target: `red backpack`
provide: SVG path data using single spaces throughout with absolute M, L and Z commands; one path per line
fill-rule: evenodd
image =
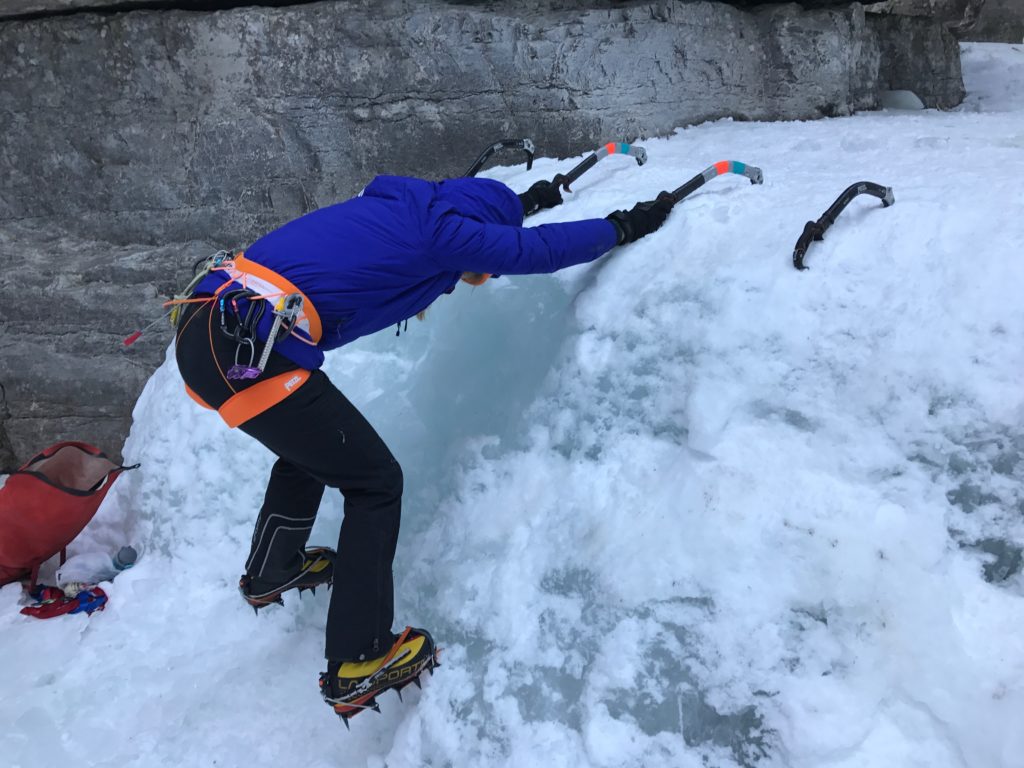
M 111 461 L 96 447 L 85 443 L 69 441 L 58 443 L 44 450 L 10 475 L 0 491 L 0 586 L 20 579 L 29 578 L 34 586 L 40 565 L 60 552 L 62 562 L 66 557 L 65 547 L 87 526 L 119 473 L 139 466 L 122 466 Z

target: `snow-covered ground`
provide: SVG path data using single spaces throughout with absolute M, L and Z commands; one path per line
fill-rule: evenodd
M 126 455 L 144 466 L 120 479 L 80 549 L 144 541 L 147 556 L 109 586 L 110 606 L 104 613 L 40 622 L 18 615 L 19 587 L 0 590 L 0 762 L 5 766 L 389 766 L 720 766 L 1008 768 L 1024 766 L 1024 230 L 1024 47 L 969 44 L 963 58 L 969 98 L 957 112 L 894 111 L 803 123 L 713 123 L 647 142 L 648 165 L 609 157 L 580 181 L 570 202 L 530 223 L 599 216 L 677 185 L 715 160 L 732 158 L 763 167 L 763 187 L 737 177 L 717 178 L 680 206 L 660 232 L 591 266 L 456 290 L 398 339 L 387 331 L 329 356 L 327 371 L 384 435 L 406 470 L 407 501 L 396 569 L 398 621 L 430 628 L 444 648 L 443 668 L 404 701 L 385 695 L 382 715 L 362 714 L 347 733 L 317 694 L 327 594 L 254 615 L 234 592 L 272 456 L 185 398 L 172 358 L 155 374 L 138 404 Z M 863 178 L 894 187 L 895 207 L 859 197 L 808 256 L 809 272 L 789 265 L 795 239 L 848 184 Z M 490 172 L 518 190 L 573 163 L 539 159 L 531 173 L 505 167 Z M 341 518 L 340 496 L 330 493 L 312 541 L 333 544 Z

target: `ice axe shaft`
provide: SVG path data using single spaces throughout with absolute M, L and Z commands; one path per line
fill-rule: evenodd
M 673 204 L 677 204 L 711 180 L 720 175 L 731 173 L 747 177 L 752 184 L 763 184 L 763 174 L 760 168 L 737 161 L 725 160 L 714 164 L 695 176 L 672 192 L 663 192 L 657 197 L 661 198 L 668 196 Z
M 527 170 L 531 170 L 535 154 L 535 146 L 531 139 L 527 138 L 519 139 L 504 139 L 496 142 L 485 148 L 474 163 L 464 175 L 469 178 L 476 175 L 491 156 L 500 150 L 514 150 L 523 151 L 526 155 Z
M 647 162 L 647 151 L 641 146 L 620 142 L 609 142 L 596 150 L 590 155 L 565 174 L 558 174 L 552 180 L 552 184 L 562 187 L 566 191 L 572 191 L 570 186 L 586 172 L 593 167 L 602 159 L 612 154 L 624 154 L 634 157 L 640 167 Z

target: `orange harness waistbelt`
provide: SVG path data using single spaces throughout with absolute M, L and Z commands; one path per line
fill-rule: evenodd
M 232 259 L 225 261 L 219 266 L 213 267 L 211 271 L 225 272 L 231 279 L 222 286 L 221 291 L 233 281 L 260 294 L 261 298 L 268 299 L 294 294 L 301 295 L 303 300 L 302 309 L 296 325 L 307 333 L 314 344 L 318 343 L 322 336 L 322 326 L 320 318 L 308 296 L 290 281 L 276 272 L 260 264 L 246 259 L 243 253 L 239 252 Z
M 298 369 L 280 374 L 256 383 L 230 397 L 217 411 L 230 428 L 235 428 L 277 404 L 299 389 L 309 378 L 312 373 L 308 370 Z M 190 388 L 185 385 L 188 395 L 201 406 L 211 410 L 215 410 Z
M 210 271 L 224 271 L 230 278 L 214 295 L 220 294 L 232 281 L 239 282 L 243 287 L 263 293 L 258 298 L 269 300 L 291 294 L 303 296 L 302 309 L 295 324 L 309 335 L 312 344 L 319 342 L 322 332 L 321 320 L 311 302 L 293 283 L 267 267 L 248 260 L 239 252 L 231 259 L 212 267 Z M 296 369 L 260 381 L 234 394 L 216 410 L 230 428 L 235 428 L 276 405 L 300 388 L 310 378 L 311 370 Z M 186 384 L 185 388 L 188 395 L 201 406 L 211 410 L 215 410 Z M 211 353 L 213 344 L 211 335 Z M 301 336 L 295 336 L 304 341 Z

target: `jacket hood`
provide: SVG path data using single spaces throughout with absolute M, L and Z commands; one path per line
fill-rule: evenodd
M 467 178 L 458 178 L 443 181 L 438 184 L 437 201 L 449 204 L 462 215 L 484 223 L 488 223 L 515 226 L 521 226 L 523 221 L 523 210 L 522 205 L 516 193 L 503 183 L 489 179 Z

